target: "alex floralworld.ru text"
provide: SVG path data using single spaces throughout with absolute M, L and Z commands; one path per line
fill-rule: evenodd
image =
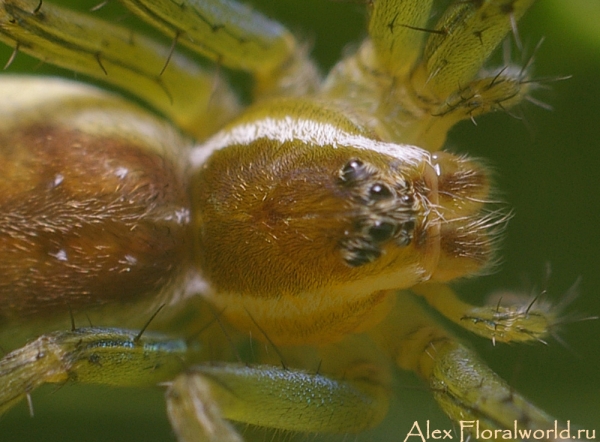
M 480 428 L 479 421 L 475 420 L 463 421 L 458 421 L 459 427 L 457 432 L 453 429 L 441 429 L 431 428 L 429 419 L 423 426 L 416 420 L 402 442 L 424 442 L 432 440 L 440 440 L 444 439 L 449 440 L 460 439 L 460 442 L 465 442 L 469 439 L 482 440 L 525 440 L 523 439 L 544 440 L 571 439 L 572 440 L 595 440 L 596 433 L 595 429 L 590 430 L 578 429 L 571 430 L 570 421 L 567 421 L 566 426 L 560 426 L 555 420 L 553 428 L 532 430 L 519 427 L 518 421 L 514 421 L 512 429 L 502 429 L 493 430 Z

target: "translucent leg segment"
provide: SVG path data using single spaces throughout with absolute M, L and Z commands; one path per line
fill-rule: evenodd
M 518 428 L 528 430 L 544 430 L 550 441 L 558 435 L 545 431 L 555 429 L 555 419 L 543 412 L 516 392 L 481 361 L 474 352 L 468 349 L 435 322 L 423 308 L 416 297 L 409 293 L 399 293 L 399 307 L 370 334 L 386 353 L 391 354 L 401 368 L 414 371 L 428 383 L 441 408 L 459 426 L 461 422 L 467 422 L 462 428 L 466 436 L 476 428 L 467 426 L 477 421 L 480 429 L 509 431 L 515 429 L 515 421 Z M 495 439 L 512 439 L 513 435 L 502 432 Z M 389 340 L 391 333 L 396 336 L 396 340 Z
M 167 411 L 171 424 L 179 442 L 243 442 L 242 438 L 231 423 L 223 419 L 219 405 L 215 402 L 211 390 L 211 383 L 200 376 L 182 376 L 176 378 L 167 391 L 166 397 L 167 401 Z
M 168 46 L 164 46 L 122 27 L 39 0 L 0 0 L 0 40 L 20 51 L 27 53 L 42 60 L 113 84 L 138 96 L 165 114 L 180 127 L 201 138 L 213 132 L 238 111 L 237 100 L 222 81 L 212 72 L 204 70 L 191 60 L 172 52 Z
M 71 331 L 46 334 L 32 342 L 8 354 L 0 360 L 0 413 L 5 412 L 38 387 L 47 383 L 64 383 L 69 381 L 117 386 L 150 386 L 171 379 L 185 367 L 190 350 L 184 342 L 150 334 L 139 336 L 139 332 L 119 329 L 99 328 L 82 328 Z
M 547 304 L 529 299 L 523 299 L 519 304 L 503 305 L 501 300 L 497 305 L 491 305 L 478 307 L 470 305 L 460 300 L 451 288 L 442 284 L 422 284 L 411 289 L 416 293 L 424 297 L 430 305 L 451 320 L 466 329 L 495 342 L 523 342 L 542 341 L 549 335 L 553 324 L 557 322 L 556 314 Z
M 349 433 L 357 432 L 373 426 L 381 421 L 387 412 L 388 399 L 383 387 L 367 379 L 352 379 L 336 380 L 318 374 L 269 366 L 212 365 L 195 367 L 175 380 L 167 394 L 169 417 L 181 441 L 238 441 L 232 430 L 219 416 L 235 421 L 272 428 L 302 432 Z M 214 402 L 218 404 L 221 414 L 212 410 Z
M 460 423 L 462 432 L 471 433 L 478 425 L 479 430 L 500 430 L 498 439 L 511 439 L 505 435 L 514 436 L 511 432 L 515 426 L 521 430 L 542 430 L 546 433 L 555 428 L 555 419 L 530 403 L 522 396 L 517 393 L 476 357 L 473 352 L 455 342 L 443 341 L 441 342 L 432 342 L 429 353 L 436 362 L 430 373 L 420 373 L 429 377 L 430 386 L 437 401 L 450 418 Z M 545 440 L 552 440 L 558 436 L 554 435 Z

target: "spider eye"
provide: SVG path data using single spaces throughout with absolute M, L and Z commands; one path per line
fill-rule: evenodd
M 393 236 L 396 232 L 396 224 L 390 222 L 382 221 L 376 221 L 375 224 L 368 229 L 368 234 L 374 242 L 378 243 L 383 242 L 387 240 Z
M 378 248 L 367 243 L 362 243 L 353 247 L 349 246 L 346 250 L 346 254 L 345 259 L 346 264 L 351 267 L 358 267 L 370 263 L 374 261 L 381 256 L 381 250 Z
M 366 166 L 361 160 L 357 159 L 352 159 L 345 164 L 340 171 L 339 176 L 341 182 L 345 184 L 351 184 L 366 178 L 369 176 L 369 173 Z
M 377 184 L 372 185 L 369 190 L 369 194 L 372 199 L 377 200 L 381 200 L 390 198 L 394 195 L 392 191 L 387 185 L 379 183 L 375 183 Z
M 401 196 L 401 202 L 406 205 L 411 206 L 413 205 L 415 200 L 413 195 L 407 194 Z
M 402 227 L 400 228 L 398 236 L 395 243 L 399 246 L 408 246 L 412 242 L 413 232 L 415 228 L 415 221 L 411 220 L 403 223 Z

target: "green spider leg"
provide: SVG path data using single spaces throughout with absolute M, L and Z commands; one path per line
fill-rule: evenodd
M 341 101 L 348 101 L 356 109 L 362 110 L 366 119 L 380 136 L 395 142 L 412 144 L 435 151 L 442 147 L 449 129 L 459 121 L 497 110 L 509 109 L 522 101 L 532 88 L 527 69 L 511 65 L 493 70 L 483 69 L 484 64 L 494 50 L 516 26 L 518 20 L 535 0 L 494 0 L 453 2 L 435 24 L 429 21 L 433 1 L 413 0 L 409 1 L 378 0 L 372 2 L 368 37 L 358 51 L 339 63 L 327 78 L 324 94 Z
M 46 62 L 82 73 L 117 86 L 141 98 L 167 116 L 181 128 L 201 139 L 212 133 L 239 112 L 239 104 L 235 96 L 213 70 L 200 67 L 196 62 L 175 52 L 173 47 L 180 43 L 226 67 L 245 70 L 255 75 L 257 94 L 263 95 L 295 92 L 301 94 L 312 88 L 319 79 L 314 65 L 307 60 L 305 49 L 297 44 L 289 32 L 275 22 L 269 20 L 258 13 L 231 2 L 203 1 L 164 2 L 122 1 L 132 11 L 164 32 L 173 39 L 173 45 L 164 45 L 118 25 L 37 0 L 3 0 L 0 4 L 0 40 L 21 52 L 29 54 Z

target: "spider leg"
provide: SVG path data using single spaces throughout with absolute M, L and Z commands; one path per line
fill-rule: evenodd
M 177 378 L 170 386 L 167 392 L 167 406 L 169 417 L 180 442 L 203 441 L 240 441 L 235 431 L 224 419 L 266 427 L 290 431 L 334 433 L 355 433 L 376 425 L 385 417 L 388 406 L 388 394 L 383 386 L 373 381 L 368 374 L 355 372 L 356 376 L 338 379 L 307 371 L 270 366 L 248 366 L 236 364 L 213 364 L 195 366 Z
M 484 64 L 494 50 L 511 31 L 515 32 L 517 22 L 535 0 L 495 0 L 454 2 L 436 23 L 428 22 L 432 1 L 412 0 L 408 1 L 378 0 L 372 3 L 368 37 L 355 53 L 351 54 L 337 65 L 326 80 L 323 94 L 330 98 L 350 103 L 356 109 L 362 111 L 372 127 L 380 136 L 393 142 L 413 144 L 431 150 L 438 150 L 444 144 L 448 130 L 459 121 L 497 110 L 505 110 L 520 103 L 533 88 L 528 76 L 528 69 L 508 65 L 496 70 L 483 70 Z
M 163 336 L 148 332 L 141 335 L 138 331 L 109 328 L 88 327 L 67 331 L 55 332 L 43 335 L 26 345 L 4 356 L 0 361 L 0 383 L 4 386 L 0 390 L 0 413 L 5 412 L 26 397 L 34 390 L 43 384 L 73 382 L 119 386 L 152 386 L 172 378 L 185 367 L 187 358 L 192 352 L 183 340 L 171 340 Z
M 45 0 L 42 4 L 37 0 L 1 0 L 0 5 L 0 40 L 28 54 L 50 63 L 105 81 L 136 95 L 169 117 L 180 127 L 201 138 L 211 133 L 238 112 L 237 99 L 223 81 L 218 81 L 216 73 L 202 68 L 190 59 L 173 52 L 173 49 L 115 24 L 53 5 Z
M 527 431 L 543 430 L 547 440 L 559 439 L 553 430 L 557 421 L 518 393 L 481 361 L 474 352 L 441 327 L 436 319 L 430 316 L 417 297 L 407 292 L 400 292 L 398 296 L 398 308 L 382 323 L 369 334 L 387 353 L 392 355 L 399 367 L 413 371 L 427 382 L 440 406 L 465 434 L 485 430 L 499 431 L 494 437 L 500 439 L 521 439 L 526 438 L 509 432 L 516 428 Z M 395 340 L 388 339 L 393 332 Z
M 306 48 L 299 44 L 290 32 L 277 22 L 269 19 L 247 6 L 231 1 L 213 0 L 195 1 L 191 0 L 179 1 L 120 0 L 121 3 L 141 18 L 191 50 L 229 68 L 247 71 L 256 78 L 255 93 L 257 97 L 263 98 L 274 95 L 303 95 L 314 90 L 319 81 L 319 76 L 316 68 L 308 58 Z
M 465 329 L 492 340 L 494 342 L 543 342 L 550 334 L 553 324 L 558 323 L 557 311 L 545 302 L 535 302 L 528 298 L 524 298 L 515 305 L 505 305 L 499 304 L 478 307 L 470 305 L 460 300 L 451 288 L 443 284 L 430 283 L 416 286 L 412 290 L 425 298 L 429 304 L 445 316 Z

